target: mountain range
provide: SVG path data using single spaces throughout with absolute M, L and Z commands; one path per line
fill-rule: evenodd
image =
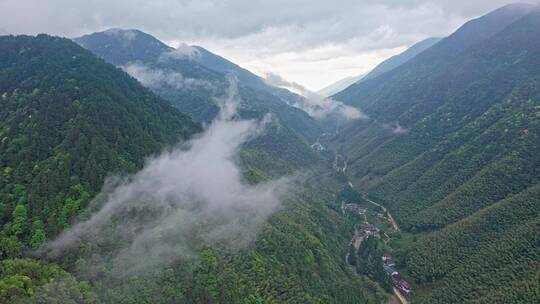
M 540 134 L 538 110 L 539 106 L 540 10 L 534 5 L 510 5 L 468 22 L 454 33 L 395 69 L 379 76 L 353 85 L 335 95 L 339 100 L 362 108 L 370 120 L 356 123 L 343 130 L 335 139 L 348 159 L 348 170 L 355 183 L 388 208 L 404 230 L 422 235 L 404 256 L 404 265 L 415 280 L 429 286 L 444 286 L 440 288 L 431 288 L 416 299 L 419 303 L 457 303 L 472 298 L 479 302 L 518 302 L 525 293 L 531 299 L 539 296 L 533 287 L 538 267 L 538 211 L 538 194 L 540 162 L 538 151 Z M 478 274 L 488 271 L 489 276 L 484 277 Z
M 227 250 L 221 246 L 199 248 L 196 259 L 180 260 L 120 278 L 114 268 L 106 266 L 136 234 L 111 241 L 89 242 L 81 240 L 80 246 L 62 255 L 43 255 L 48 243 L 76 222 L 85 220 L 101 205 L 99 200 L 119 177 L 137 173 L 148 164 L 150 157 L 188 140 L 197 140 L 204 127 L 174 107 L 183 100 L 162 99 L 125 72 L 65 38 L 39 35 L 37 36 L 0 36 L 1 101 L 1 145 L 0 213 L 2 224 L 0 235 L 0 302 L 5 303 L 96 303 L 105 302 L 138 303 L 142 302 L 163 303 L 304 302 L 330 300 L 345 303 L 362 302 L 377 295 L 363 287 L 362 279 L 352 277 L 340 260 L 347 250 L 344 244 L 353 223 L 328 207 L 327 202 L 333 200 L 331 185 L 339 185 L 332 175 L 311 180 L 303 178 L 305 186 L 297 185 L 283 205 L 261 229 L 256 242 L 238 252 Z M 275 116 L 265 127 L 264 132 L 244 144 L 234 159 L 241 167 L 245 184 L 254 186 L 310 166 L 312 171 L 326 166 L 303 138 L 285 124 L 289 117 L 291 126 L 297 126 L 303 118 L 310 124 L 313 120 L 306 114 L 282 102 L 276 104 L 239 83 L 242 102 L 237 120 L 262 119 L 268 112 Z M 207 77 L 217 85 L 215 98 L 225 95 L 226 76 L 181 59 L 177 66 L 194 66 L 183 70 Z M 118 229 L 125 229 L 134 221 L 152 218 L 153 213 L 132 211 L 114 220 L 126 222 Z M 132 56 L 151 57 L 152 52 L 130 50 Z M 201 227 L 209 227 L 213 222 L 205 222 Z M 220 165 L 201 162 L 200 166 Z M 124 51 L 115 53 L 118 61 Z
M 296 106 L 310 98 L 271 85 L 264 79 L 203 47 L 181 44 L 174 49 L 151 35 L 138 30 L 111 29 L 71 39 L 49 36 L 0 36 L 0 303 L 383 303 L 398 292 L 403 281 L 414 291 L 403 301 L 417 303 L 536 303 L 540 302 L 540 32 L 540 6 L 514 3 L 467 22 L 448 37 L 427 39 L 385 61 L 364 76 L 346 79 L 320 93 L 364 113 L 361 118 L 346 120 L 338 116 L 317 120 Z M 186 184 L 201 191 L 181 196 L 192 203 L 173 221 L 153 221 L 177 214 L 176 189 Z M 274 195 L 280 184 L 287 184 L 278 207 L 248 204 Z M 230 185 L 226 172 L 238 173 L 238 183 L 216 194 L 207 184 Z M 211 201 L 230 202 L 232 195 L 248 205 L 232 205 L 212 213 Z M 249 124 L 252 133 L 243 140 L 220 132 L 235 132 Z M 133 265 L 119 258 L 135 253 L 150 252 Z M 159 172 L 165 172 L 170 183 L 145 183 L 147 176 L 161 182 Z M 224 239 L 222 235 L 239 227 L 253 228 Z M 167 260 L 138 272 L 138 266 L 154 260 Z M 165 244 L 175 250 L 153 251 L 150 247 Z M 253 226 L 242 226 L 259 219 L 260 213 L 269 214 Z M 169 166 L 176 156 L 183 166 Z M 212 172 L 205 177 L 194 167 Z M 239 103 L 237 109 L 229 108 L 231 100 Z M 101 231 L 87 223 L 102 223 Z M 245 216 L 230 220 L 235 211 Z M 132 266 L 132 273 L 117 270 Z M 119 202 L 134 206 L 124 210 Z
M 318 93 L 324 96 L 331 96 L 344 90 L 348 87 L 356 83 L 368 80 L 376 77 L 392 70 L 400 66 L 432 46 L 441 40 L 440 38 L 431 37 L 423 40 L 415 44 L 400 54 L 390 57 L 379 64 L 368 73 L 355 76 L 350 76 L 332 84 L 318 91 Z
M 229 87 L 230 77 L 234 78 L 238 85 L 238 92 L 241 102 L 239 109 L 239 116 L 245 118 L 260 118 L 270 112 L 273 116 L 273 127 L 264 135 L 247 144 L 251 147 L 265 143 L 265 154 L 270 153 L 271 157 L 287 161 L 294 166 L 307 164 L 317 158 L 309 146 L 320 132 L 321 128 L 317 121 L 299 109 L 289 105 L 274 93 L 285 90 L 269 86 L 259 77 L 229 61 L 198 46 L 181 45 L 178 49 L 173 49 L 150 35 L 137 30 L 110 29 L 106 31 L 87 35 L 73 39 L 78 43 L 106 61 L 120 67 L 181 111 L 188 114 L 199 122 L 210 122 L 220 110 L 214 96 L 224 96 Z M 287 93 L 298 98 L 302 98 L 292 93 Z

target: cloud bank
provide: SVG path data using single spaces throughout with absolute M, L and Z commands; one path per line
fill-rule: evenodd
M 221 247 L 230 250 L 238 250 L 251 242 L 263 223 L 279 206 L 287 191 L 288 177 L 255 185 L 246 184 L 236 161 L 241 144 L 262 132 L 266 120 L 235 120 L 238 103 L 236 89 L 233 84 L 227 97 L 218 102 L 221 108 L 218 118 L 198 137 L 187 143 L 148 160 L 141 171 L 131 176 L 111 178 L 105 184 L 102 191 L 91 204 L 98 209 L 87 220 L 80 222 L 64 232 L 55 240 L 45 246 L 42 250 L 48 257 L 55 258 L 88 245 L 106 248 L 114 247 L 116 254 L 110 260 L 116 274 L 127 274 L 167 264 L 180 259 L 193 257 L 200 246 Z
M 42 32 L 73 37 L 113 27 L 141 29 L 169 42 L 176 44 L 183 42 L 200 45 L 260 74 L 272 71 L 294 80 L 311 89 L 315 90 L 344 77 L 364 73 L 386 58 L 404 50 L 408 46 L 429 37 L 439 37 L 448 35 L 467 20 L 479 16 L 505 4 L 516 2 L 515 0 L 400 0 L 340 0 L 334 1 L 300 0 L 295 1 L 283 0 L 266 1 L 262 0 L 153 0 L 103 0 L 83 1 L 61 0 L 1 0 L 0 5 L 0 28 L 4 28 L 7 32 L 36 34 Z M 520 0 L 519 2 L 537 2 L 537 0 Z
M 267 73 L 265 79 L 268 84 L 274 86 L 288 89 L 303 96 L 303 99 L 295 101 L 289 105 L 302 109 L 311 116 L 317 119 L 324 119 L 331 115 L 335 115 L 346 120 L 364 119 L 368 117 L 357 108 L 346 105 L 341 102 L 328 97 L 326 97 L 308 90 L 298 83 L 287 81 L 279 75 L 274 73 Z
M 193 89 L 199 87 L 210 88 L 211 84 L 207 81 L 198 79 L 184 77 L 181 73 L 172 70 L 156 68 L 152 68 L 137 62 L 132 62 L 122 67 L 123 70 L 139 81 L 142 85 L 151 89 L 171 88 L 180 89 Z

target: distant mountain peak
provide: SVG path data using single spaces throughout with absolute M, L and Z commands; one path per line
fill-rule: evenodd
M 97 53 L 102 57 L 106 57 L 110 62 L 116 65 L 124 65 L 133 61 L 151 61 L 158 57 L 165 52 L 174 50 L 173 48 L 165 44 L 151 35 L 135 29 L 128 29 L 112 28 L 101 32 L 97 32 L 72 39 L 85 48 L 92 50 Z
M 317 91 L 317 94 L 319 94 L 322 96 L 328 97 L 333 95 L 337 93 L 351 85 L 362 79 L 365 75 L 366 74 L 360 74 L 362 75 L 353 76 L 349 76 L 333 83 Z
M 132 41 L 136 38 L 139 31 L 130 29 L 126 30 L 118 28 L 110 28 L 112 29 L 105 30 L 103 33 L 110 36 L 130 42 Z
M 413 58 L 417 55 L 439 42 L 442 38 L 432 37 L 423 40 L 415 44 L 403 52 L 387 59 L 378 65 L 372 70 L 369 73 L 356 76 L 351 76 L 336 82 L 317 92 L 324 96 L 332 96 L 344 90 L 353 84 L 377 77 L 394 69 L 400 66 Z

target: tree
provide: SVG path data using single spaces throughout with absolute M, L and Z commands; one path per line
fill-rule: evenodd
M 22 204 L 18 204 L 14 210 L 12 216 L 13 214 L 13 219 L 11 227 L 12 232 L 15 236 L 19 237 L 23 236 L 26 231 L 27 223 L 26 224 L 27 218 L 27 211 L 26 207 Z
M 33 249 L 36 249 L 42 244 L 46 241 L 46 234 L 45 234 L 43 222 L 40 220 L 35 220 L 32 225 L 32 229 L 31 233 L 30 244 Z
M 357 262 L 357 251 L 354 246 L 354 245 L 351 244 L 349 247 L 348 262 L 350 265 L 355 266 L 356 266 Z

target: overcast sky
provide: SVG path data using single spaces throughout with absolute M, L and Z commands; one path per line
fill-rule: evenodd
M 153 35 L 174 47 L 181 42 L 200 45 L 233 61 L 261 75 L 271 71 L 314 90 L 347 76 L 364 73 L 386 58 L 402 51 L 410 45 L 427 37 L 448 35 L 467 20 L 484 14 L 498 7 L 516 1 L 500 0 L 337 0 L 327 1 L 305 0 L 82 0 L 0 0 L 0 33 L 29 34 L 46 33 L 70 37 L 114 27 L 140 29 Z M 537 0 L 522 0 L 519 2 L 537 2 Z

